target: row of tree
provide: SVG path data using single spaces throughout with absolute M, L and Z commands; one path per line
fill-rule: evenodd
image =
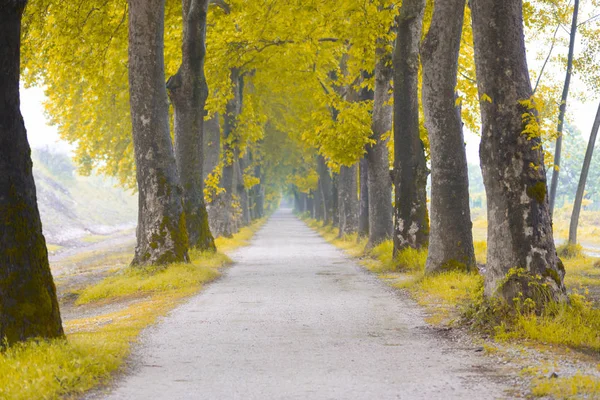
M 187 261 L 189 248 L 214 251 L 213 235 L 230 235 L 275 204 L 282 190 L 291 186 L 298 197 L 298 208 L 311 210 L 317 218 L 340 226 L 341 235 L 357 231 L 369 237 L 369 247 L 392 238 L 396 254 L 404 249 L 429 247 L 428 273 L 453 268 L 475 270 L 463 129 L 482 130 L 481 163 L 487 196 L 489 220 L 486 295 L 511 301 L 518 293 L 540 300 L 564 297 L 564 271 L 554 248 L 542 144 L 549 117 L 556 107 L 543 99 L 552 97 L 553 91 L 540 83 L 535 99 L 526 60 L 523 20 L 530 26 L 547 25 L 542 19 L 547 2 L 480 0 L 403 0 L 327 1 L 317 0 L 247 1 L 87 0 L 65 3 L 59 0 L 41 0 L 30 3 L 24 16 L 23 76 L 26 84 L 46 85 L 47 111 L 64 139 L 76 144 L 76 159 L 82 173 L 95 169 L 120 178 L 122 184 L 139 189 L 139 218 L 134 266 Z M 1 326 L 0 334 L 11 342 L 39 335 L 49 337 L 63 334 L 46 256 L 37 265 L 13 248 L 30 249 L 32 237 L 41 236 L 25 133 L 18 107 L 19 47 L 24 1 L 1 1 L 5 46 L 2 95 L 8 105 L 1 110 L 12 125 L 2 125 L 2 138 L 15 147 L 20 143 L 19 162 L 7 157 L 0 182 L 2 217 L 14 215 L 17 220 L 7 218 L 0 234 L 17 239 L 3 241 L 2 256 L 10 267 L 0 269 L 1 318 L 12 321 Z M 21 296 L 18 284 L 31 286 L 32 269 L 42 274 L 32 295 Z M 427 205 L 428 158 L 431 164 L 431 219 Z M 25 215 L 28 222 L 27 240 L 15 233 Z M 37 322 L 30 330 L 23 315 L 35 308 Z M 51 299 L 49 307 L 32 307 L 36 295 Z M 14 214 L 25 197 L 29 210 Z M 547 296 L 537 299 L 540 284 Z M 19 187 L 13 175 L 26 182 Z

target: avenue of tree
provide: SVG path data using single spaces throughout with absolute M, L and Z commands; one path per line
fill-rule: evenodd
M 427 274 L 448 270 L 477 271 L 469 203 L 469 177 L 463 130 L 481 133 L 480 162 L 487 199 L 488 251 L 485 272 L 485 296 L 512 305 L 514 297 L 523 296 L 539 304 L 565 300 L 564 269 L 554 246 L 552 211 L 557 191 L 570 79 L 575 72 L 585 75 L 590 90 L 596 89 L 600 75 L 595 56 L 600 54 L 595 0 L 583 8 L 564 0 L 367 0 L 361 1 L 283 0 L 97 0 L 65 2 L 53 0 L 0 0 L 0 336 L 10 344 L 33 337 L 61 337 L 63 332 L 37 205 L 29 148 L 19 102 L 19 83 L 45 86 L 47 112 L 62 138 L 76 145 L 75 159 L 82 173 L 96 171 L 117 177 L 123 186 L 137 189 L 139 200 L 137 243 L 132 268 L 189 261 L 188 250 L 215 251 L 214 236 L 229 236 L 277 207 L 282 193 L 293 195 L 296 210 L 339 228 L 340 236 L 356 233 L 368 239 L 368 249 L 392 239 L 395 255 L 409 248 L 428 248 Z M 571 242 L 576 243 L 577 224 L 600 120 L 599 110 L 575 195 Z M 551 49 L 540 71 L 529 71 L 525 35 Z M 569 52 L 565 60 L 551 53 L 562 44 L 558 31 L 566 26 Z M 565 83 L 552 80 L 549 68 L 566 72 Z M 585 54 L 577 58 L 573 49 L 577 40 L 587 43 Z M 553 164 L 543 146 L 556 141 Z M 553 171 L 550 189 L 547 180 L 547 167 Z M 427 181 L 431 177 L 431 192 L 428 200 Z

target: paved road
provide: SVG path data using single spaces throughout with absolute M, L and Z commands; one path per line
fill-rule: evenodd
M 489 360 L 472 349 L 457 349 L 455 344 L 439 337 L 428 328 L 419 309 L 412 303 L 363 270 L 292 215 L 291 211 L 283 209 L 277 212 L 256 236 L 251 245 L 231 255 L 236 262 L 224 277 L 175 310 L 159 324 L 146 331 L 140 345 L 134 350 L 132 371 L 118 382 L 106 399 L 345 399 L 491 399 L 507 397 L 494 369 L 490 369 Z

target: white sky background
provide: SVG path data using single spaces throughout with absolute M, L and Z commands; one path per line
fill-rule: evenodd
M 21 109 L 25 122 L 31 146 L 35 148 L 48 147 L 64 152 L 70 152 L 72 146 L 61 140 L 57 132 L 57 127 L 49 125 L 45 115 L 43 103 L 46 99 L 42 88 L 37 87 L 26 89 L 21 87 Z M 567 118 L 569 122 L 578 127 L 581 131 L 585 140 L 589 137 L 598 106 L 598 93 L 590 93 L 578 77 L 574 75 L 571 84 L 567 110 Z M 465 138 L 468 163 L 473 164 L 479 164 L 479 147 L 480 137 L 472 132 L 465 131 Z M 539 48 L 541 54 L 545 55 L 549 47 L 545 45 L 535 46 L 531 41 L 528 45 L 528 59 L 530 70 L 539 71 L 542 63 L 538 58 L 534 48 Z M 562 84 L 565 72 L 549 66 L 544 74 L 543 80 L 554 79 Z M 561 55 L 566 56 L 568 49 L 564 46 L 556 46 L 552 56 Z M 581 101 L 576 95 L 579 91 L 585 93 L 585 101 Z M 577 43 L 575 50 L 576 57 L 582 46 L 581 43 Z M 532 84 L 536 84 L 532 77 Z

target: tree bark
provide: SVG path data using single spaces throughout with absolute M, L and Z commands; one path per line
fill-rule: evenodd
M 331 213 L 332 217 L 332 223 L 334 227 L 340 227 L 339 194 L 339 173 L 333 172 L 331 173 L 332 177 L 331 181 L 332 183 L 332 190 L 331 195 L 332 209 Z
M 552 216 L 554 208 L 560 170 L 562 146 L 562 138 L 565 114 L 566 114 L 567 102 L 573 66 L 574 50 L 577 28 L 577 24 L 579 4 L 579 0 L 574 0 L 574 10 L 572 20 L 568 57 L 567 64 L 567 68 L 559 110 L 559 114 L 555 152 L 554 161 L 554 167 L 552 170 L 549 205 L 550 209 L 550 215 Z
M 472 6 L 475 58 L 483 127 L 480 149 L 481 166 L 486 190 L 488 210 L 488 245 L 484 292 L 487 297 L 498 297 L 509 303 L 520 294 L 542 304 L 550 298 L 563 299 L 565 292 L 563 281 L 565 271 L 556 253 L 548 202 L 545 170 L 540 138 L 524 133 L 529 118 L 523 118 L 527 112 L 531 118 L 535 118 L 535 111 L 525 104 L 533 96 L 527 65 L 523 29 L 522 0 L 472 0 Z M 536 275 L 545 286 L 538 285 Z
M 407 247 L 418 248 L 426 247 L 428 243 L 429 227 L 426 192 L 427 177 L 428 173 L 424 151 L 424 146 L 420 138 L 418 86 L 419 62 L 419 48 L 421 37 L 425 0 L 404 0 L 398 18 L 398 29 L 396 45 L 393 58 L 394 74 L 394 174 L 395 196 L 394 254 Z
M 359 163 L 360 188 L 359 207 L 359 211 L 358 234 L 359 238 L 365 237 L 369 237 L 369 204 L 368 199 L 369 195 L 368 188 L 368 164 L 367 160 L 364 156 Z
M 208 96 L 208 87 L 204 73 L 206 26 L 208 6 L 209 0 L 183 0 L 183 30 L 182 63 L 177 74 L 169 79 L 167 86 L 174 109 L 175 151 L 180 180 L 183 190 L 183 203 L 190 247 L 205 251 L 216 251 L 214 239 L 209 227 L 208 216 L 204 200 L 202 172 L 203 162 L 203 126 L 206 100 Z
M 375 74 L 374 100 L 372 120 L 372 139 L 376 142 L 372 145 L 368 145 L 366 154 L 368 177 L 369 237 L 367 248 L 373 248 L 382 242 L 392 238 L 393 228 L 392 183 L 390 175 L 388 140 L 385 135 L 392 130 L 392 108 L 389 103 L 391 98 L 390 94 L 393 71 L 390 65 L 391 57 L 383 55 L 384 51 L 381 47 L 378 51 L 379 58 L 375 67 Z
M 431 160 L 431 226 L 426 271 L 430 273 L 448 269 L 476 270 L 469 202 L 468 171 L 461 117 L 455 89 L 457 82 L 458 61 L 464 16 L 465 0 L 436 0 L 431 25 L 421 49 L 421 57 L 423 69 L 422 99 L 425 116 L 425 123 L 429 136 Z
M 573 244 L 577 244 L 577 233 L 579 218 L 589 170 L 591 163 L 596 140 L 599 128 L 600 128 L 600 104 L 598 109 L 588 143 L 588 144 L 577 189 L 572 213 L 570 223 L 568 243 Z
M 333 221 L 333 186 L 332 179 L 329 172 L 329 169 L 323 156 L 321 155 L 317 155 L 319 182 L 319 190 L 321 198 L 321 205 L 322 219 L 325 225 L 330 225 Z
M 225 192 L 221 194 L 217 200 L 219 207 L 220 232 L 222 236 L 230 237 L 236 232 L 236 218 L 233 206 L 233 196 L 235 189 L 235 164 L 237 161 L 232 135 L 237 123 L 237 119 L 241 111 L 242 82 L 238 69 L 231 69 L 231 79 L 234 95 L 228 102 L 226 106 L 226 114 L 224 115 L 223 142 L 223 165 L 221 185 Z
M 358 218 L 359 208 L 357 180 L 358 170 L 358 164 L 355 164 L 351 167 L 341 166 L 338 180 L 339 202 L 339 237 L 341 237 L 357 232 L 358 228 Z
M 185 214 L 183 210 L 182 195 L 170 134 L 167 96 L 164 71 L 164 0 L 129 0 L 129 73 L 132 128 L 139 194 L 139 215 L 137 231 L 137 242 L 133 265 L 157 265 L 188 260 L 188 239 Z
M 249 162 L 246 154 L 244 157 L 238 157 L 237 184 L 237 190 L 238 196 L 240 200 L 240 204 L 242 209 L 242 225 L 246 226 L 250 225 L 251 221 L 250 214 L 250 203 L 248 191 L 246 188 L 244 180 L 244 172 Z
M 204 183 L 208 175 L 212 173 L 219 163 L 221 150 L 221 135 L 218 114 L 203 123 L 203 154 L 202 179 Z
M 0 0 L 0 341 L 5 341 L 9 345 L 35 337 L 56 338 L 64 336 L 55 287 L 49 265 L 46 245 L 37 204 L 36 189 L 32 172 L 31 152 L 23 119 L 20 110 L 19 78 L 20 74 L 20 43 L 22 14 L 26 4 L 26 0 Z

